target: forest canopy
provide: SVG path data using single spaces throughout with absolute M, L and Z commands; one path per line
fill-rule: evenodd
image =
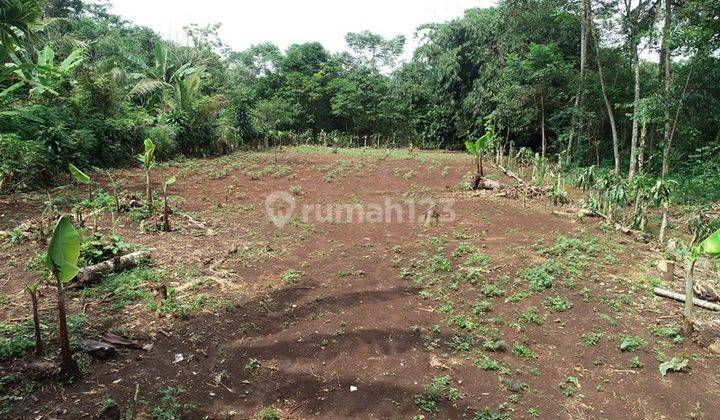
M 0 192 L 51 186 L 71 162 L 83 169 L 130 164 L 147 137 L 155 141 L 157 159 L 224 154 L 236 148 L 308 143 L 342 146 L 413 147 L 463 150 L 466 140 L 483 136 L 489 116 L 505 150 L 526 148 L 571 167 L 595 165 L 623 176 L 666 176 L 680 181 L 683 199 L 720 199 L 720 106 L 720 2 L 694 0 L 502 0 L 493 8 L 467 10 L 462 17 L 447 22 L 426 24 L 416 30 L 421 44 L 407 61 L 402 59 L 407 40 L 402 36 L 387 38 L 367 31 L 346 34 L 347 51 L 335 53 L 316 42 L 294 44 L 284 50 L 271 43 L 255 44 L 242 51 L 231 50 L 218 35 L 219 25 L 185 27 L 189 46 L 165 40 L 149 28 L 138 26 L 108 12 L 106 5 L 73 0 L 1 0 L 0 5 L 0 55 L 5 65 L 0 73 Z

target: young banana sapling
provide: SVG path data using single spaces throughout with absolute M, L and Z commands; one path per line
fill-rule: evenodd
M 713 259 L 720 259 L 720 230 L 717 230 L 695 247 L 693 242 L 687 256 L 688 269 L 685 287 L 685 298 L 683 319 L 683 323 L 685 334 L 688 335 L 692 332 L 693 328 L 692 316 L 694 288 L 694 274 L 697 261 L 701 256 L 706 256 Z
M 78 232 L 66 217 L 62 216 L 58 221 L 52 236 L 45 261 L 46 266 L 51 272 L 56 281 L 58 305 L 59 333 L 62 360 L 61 365 L 61 375 L 70 379 L 79 377 L 80 372 L 71 352 L 69 340 L 66 316 L 65 295 L 65 289 L 64 285 L 74 278 L 80 270 L 77 266 L 80 250 L 80 236 Z
M 474 141 L 468 139 L 465 144 L 468 152 L 475 157 L 476 167 L 476 175 L 472 187 L 473 190 L 477 190 L 481 181 L 484 177 L 483 158 L 486 153 L 491 149 L 496 139 L 495 130 L 492 117 L 487 117 L 485 124 L 485 134 L 481 137 Z
M 150 213 L 153 211 L 153 203 L 151 185 L 151 170 L 155 163 L 155 146 L 151 139 L 147 138 L 144 143 L 145 152 L 137 156 L 137 160 L 142 164 L 145 170 L 146 196 L 146 204 Z

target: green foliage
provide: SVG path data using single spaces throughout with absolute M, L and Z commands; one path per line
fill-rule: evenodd
M 69 162 L 68 166 L 71 174 L 77 183 L 82 184 L 89 184 L 91 181 L 90 177 L 77 168 L 76 166 Z
M 643 338 L 636 336 L 626 336 L 622 338 L 619 349 L 624 352 L 628 351 L 629 352 L 633 352 L 646 345 L 647 343 Z
M 480 355 L 480 358 L 473 364 L 478 368 L 485 371 L 496 371 L 500 370 L 502 366 L 500 363 L 486 355 Z
M 689 359 L 680 357 L 673 357 L 671 360 L 660 363 L 659 368 L 660 373 L 662 377 L 665 377 L 668 372 L 676 372 L 681 371 L 687 368 L 689 363 Z
M 515 356 L 526 358 L 530 358 L 534 357 L 532 350 L 528 347 L 524 345 L 520 344 L 515 344 L 513 347 L 512 352 Z
M 603 335 L 602 333 L 583 333 L 581 336 L 581 340 L 583 345 L 587 347 L 589 347 L 594 346 L 598 344 Z
M 90 237 L 82 240 L 80 250 L 80 260 L 86 265 L 92 265 L 119 256 L 126 254 L 132 251 L 136 246 L 125 242 L 121 236 L 116 234 L 104 234 L 101 232 L 96 232 Z
M 554 273 L 554 267 L 545 264 L 544 265 L 534 266 L 526 270 L 521 273 L 521 278 L 527 281 L 532 291 L 540 291 L 552 288 L 554 285 L 555 278 Z
M 158 390 L 159 404 L 154 409 L 152 413 L 154 418 L 160 420 L 172 420 L 181 418 L 184 416 L 185 412 L 195 407 L 190 404 L 182 404 L 177 397 L 186 392 L 186 390 L 182 388 L 172 387 L 166 387 Z
M 505 414 L 495 412 L 489 407 L 485 407 L 485 408 L 475 413 L 473 417 L 474 420 L 505 420 L 509 418 L 509 416 Z
M 631 359 L 630 366 L 633 369 L 641 369 L 645 366 L 644 365 L 637 355 L 635 356 Z
M 155 151 L 155 145 L 151 139 L 148 138 L 144 140 L 144 153 L 142 153 L 137 156 L 137 160 L 143 165 L 145 169 L 149 170 L 155 163 L 155 159 L 154 155 Z
M 108 5 L 68 1 L 6 0 L 2 5 L 0 24 L 0 106 L 0 177 L 1 191 L 35 188 L 54 182 L 71 161 L 79 167 L 120 165 L 132 159 L 146 137 L 155 139 L 157 160 L 169 159 L 179 154 L 203 156 L 229 152 L 236 146 L 269 146 L 312 143 L 336 147 L 412 145 L 462 150 L 478 155 L 508 147 L 499 138 L 512 139 L 520 168 L 529 165 L 536 152 L 546 152 L 534 161 L 536 182 L 542 182 L 547 171 L 556 172 L 548 158 L 573 146 L 569 161 L 595 164 L 581 171 L 578 186 L 588 190 L 614 157 L 608 113 L 600 97 L 597 66 L 588 66 L 582 79 L 576 68 L 579 58 L 578 4 L 565 1 L 532 3 L 502 1 L 493 7 L 467 10 L 462 16 L 446 22 L 422 24 L 423 42 L 406 62 L 399 62 L 406 41 L 403 36 L 386 37 L 366 31 L 347 33 L 345 52 L 333 53 L 317 42 L 294 43 L 284 51 L 269 42 L 232 52 L 219 37 L 217 25 L 189 25 L 185 31 L 192 47 L 162 40 L 158 34 L 110 14 Z M 628 127 L 638 121 L 642 139 L 663 133 L 667 115 L 677 115 L 669 158 L 677 186 L 669 192 L 674 202 L 718 200 L 720 151 L 717 141 L 720 90 L 714 82 L 720 67 L 716 53 L 718 10 L 698 1 L 674 5 L 677 16 L 703 16 L 699 19 L 677 19 L 673 26 L 673 49 L 688 52 L 683 60 L 674 59 L 669 98 L 650 64 L 641 59 L 642 96 L 634 108 L 631 35 L 635 35 L 641 10 L 621 14 L 613 3 L 595 15 L 599 39 L 620 39 L 624 42 L 603 43 L 597 53 L 606 74 L 613 78 L 608 100 L 620 108 L 614 115 L 618 127 Z M 659 175 L 664 142 L 644 141 L 643 172 Z M 606 188 L 593 199 L 622 207 L 629 196 L 620 182 L 617 188 Z M 659 48 L 660 37 L 642 31 L 638 41 Z M 629 135 L 620 136 L 622 159 L 627 161 Z M 558 187 L 553 195 L 565 199 Z
M 553 312 L 563 312 L 571 308 L 573 304 L 566 299 L 559 296 L 549 297 L 545 299 L 544 304 L 548 311 Z
M 298 277 L 298 272 L 292 269 L 289 269 L 281 275 L 281 280 L 288 284 L 292 285 L 297 283 Z
M 20 324 L 16 323 L 8 323 L 4 322 L 0 324 L 0 361 L 6 360 L 23 356 L 28 351 L 34 348 L 35 342 L 33 336 L 33 328 L 32 323 L 24 323 Z
M 259 420 L 280 420 L 281 418 L 280 414 L 278 411 L 271 407 L 266 407 L 261 410 L 258 413 L 256 417 Z
M 439 411 L 439 405 L 444 399 L 452 403 L 463 397 L 456 388 L 451 388 L 452 382 L 451 376 L 445 376 L 437 377 L 430 383 L 425 386 L 425 393 L 415 396 L 415 403 L 423 410 L 432 414 Z
M 49 246 L 45 263 L 47 268 L 57 275 L 57 278 L 64 283 L 69 281 L 76 276 L 79 270 L 77 266 L 80 252 L 80 235 L 70 222 L 63 216 L 59 220 L 54 230 Z
M 720 230 L 717 230 L 700 243 L 700 247 L 703 253 L 713 258 L 717 258 L 720 257 Z
M 81 295 L 85 297 L 97 299 L 109 295 L 109 304 L 102 308 L 111 313 L 138 302 L 149 301 L 152 297 L 150 288 L 161 281 L 163 277 L 163 273 L 156 269 L 151 268 L 142 264 L 137 268 L 105 276 L 101 282 L 93 285 L 82 290 Z

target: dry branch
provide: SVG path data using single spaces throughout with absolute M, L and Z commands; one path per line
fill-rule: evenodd
M 75 285 L 82 285 L 94 282 L 102 276 L 106 274 L 123 270 L 135 266 L 139 261 L 150 258 L 150 253 L 147 251 L 140 251 L 118 257 L 87 267 L 81 269 L 77 275 Z
M 659 288 L 655 288 L 654 293 L 659 296 L 667 298 L 681 302 L 685 302 L 685 296 L 682 294 L 670 291 L 665 289 Z M 696 298 L 693 298 L 693 304 L 698 307 L 714 311 L 720 311 L 720 305 Z

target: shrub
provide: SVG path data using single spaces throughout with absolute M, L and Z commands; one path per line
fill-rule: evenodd
M 49 151 L 42 142 L 22 139 L 17 134 L 0 134 L 0 168 L 0 191 L 22 190 L 43 184 L 48 175 L 51 165 L 51 156 Z

